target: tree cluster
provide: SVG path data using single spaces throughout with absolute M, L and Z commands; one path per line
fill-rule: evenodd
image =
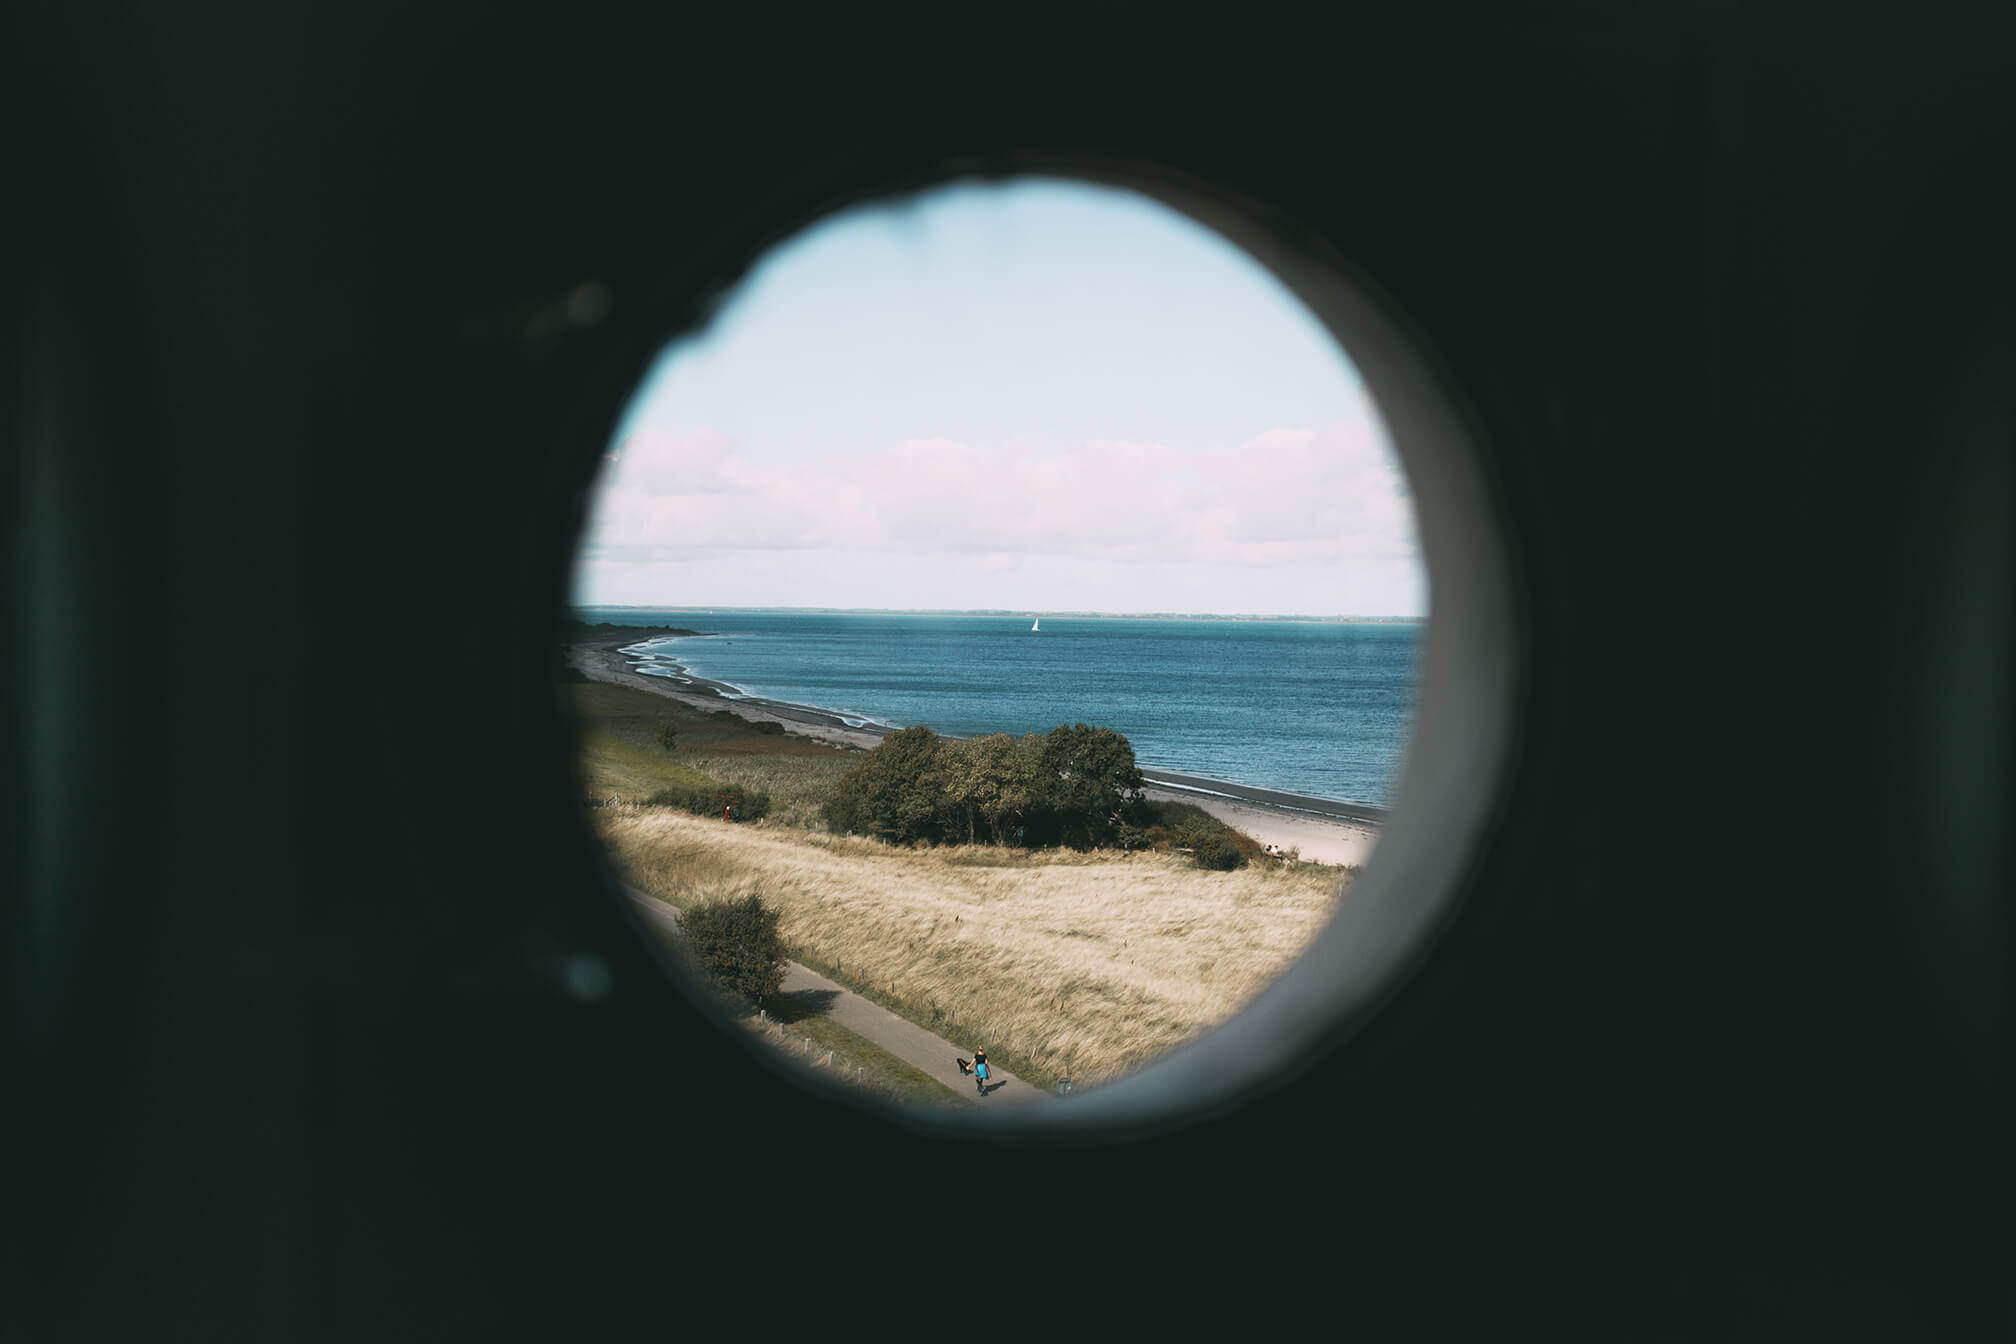
M 1119 843 L 1141 827 L 1144 782 L 1128 740 L 1116 731 L 1081 723 L 1017 738 L 1003 733 L 971 739 L 941 738 L 927 727 L 911 727 L 889 735 L 845 777 L 823 811 L 832 830 L 871 835 L 887 840 L 1097 847 Z

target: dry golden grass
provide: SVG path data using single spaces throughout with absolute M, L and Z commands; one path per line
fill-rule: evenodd
M 780 929 L 796 956 L 911 1007 L 921 1020 L 951 1021 L 958 1044 L 1009 1052 L 1045 1073 L 1093 1082 L 1129 1071 L 1232 1016 L 1301 954 L 1335 910 L 1349 871 L 1313 865 L 1205 873 L 1172 853 L 1032 853 L 966 847 L 910 850 L 773 823 L 733 826 L 664 809 L 616 807 L 594 813 L 612 854 L 639 886 L 679 905 L 756 893 L 780 912 Z

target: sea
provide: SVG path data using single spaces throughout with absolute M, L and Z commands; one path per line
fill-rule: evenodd
M 734 694 L 825 710 L 856 726 L 898 728 L 922 724 L 943 735 L 1026 734 L 1080 721 L 1116 730 L 1129 738 L 1141 768 L 1325 800 L 1390 807 L 1413 719 L 1423 624 L 1284 619 L 729 609 L 598 607 L 577 610 L 582 621 L 689 628 L 707 636 L 641 640 L 627 649 L 646 674 L 687 674 L 732 686 Z

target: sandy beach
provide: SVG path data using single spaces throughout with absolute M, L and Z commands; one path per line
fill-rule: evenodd
M 1152 798 L 1193 803 L 1264 844 L 1298 851 L 1302 858 L 1323 863 L 1362 866 L 1376 843 L 1381 810 L 1144 770 L 1151 783 L 1146 792 Z M 884 734 L 852 726 L 818 709 L 727 694 L 723 686 L 699 677 L 642 675 L 620 648 L 644 636 L 633 634 L 615 641 L 568 644 L 563 660 L 591 679 L 638 689 L 706 711 L 725 708 L 750 721 L 780 722 L 793 732 L 824 741 L 872 749 Z

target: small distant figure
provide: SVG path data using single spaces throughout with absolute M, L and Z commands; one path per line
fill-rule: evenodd
M 972 1065 L 972 1070 L 975 1078 L 978 1095 L 984 1097 L 987 1093 L 987 1083 L 990 1076 L 985 1049 L 976 1049 Z
M 723 813 L 723 822 L 732 821 L 732 806 L 728 804 L 724 804 Z

